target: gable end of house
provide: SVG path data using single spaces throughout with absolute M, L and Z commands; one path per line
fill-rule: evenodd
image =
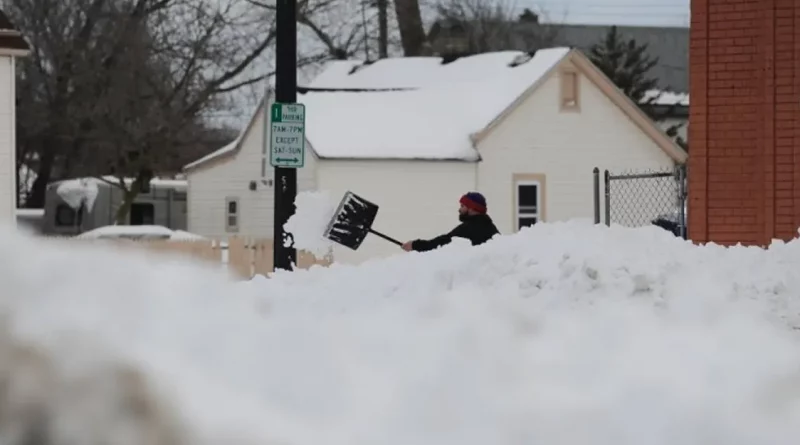
M 501 124 L 505 118 L 512 113 L 524 102 L 547 80 L 554 74 L 563 70 L 576 71 L 584 76 L 618 107 L 627 117 L 667 155 L 677 163 L 681 164 L 686 162 L 689 154 L 668 137 L 660 127 L 642 111 L 640 107 L 629 98 L 601 71 L 579 50 L 572 49 L 569 53 L 538 79 L 482 130 L 471 136 L 472 143 L 476 146 Z

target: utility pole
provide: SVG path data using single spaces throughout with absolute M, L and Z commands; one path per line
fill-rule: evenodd
M 297 5 L 296 0 L 277 0 L 276 9 L 276 103 L 293 104 L 297 101 L 297 37 L 296 14 Z M 296 261 L 296 252 L 291 234 L 285 233 L 283 226 L 294 213 L 295 209 L 294 203 L 297 192 L 297 168 L 276 167 L 275 172 L 274 195 L 274 232 L 273 236 L 274 260 L 274 267 L 278 269 L 291 270 Z M 271 115 L 265 104 L 265 119 L 269 119 Z M 287 239 L 291 241 L 288 247 L 284 246 Z
M 377 0 L 379 28 L 379 58 L 382 59 L 388 58 L 388 0 Z

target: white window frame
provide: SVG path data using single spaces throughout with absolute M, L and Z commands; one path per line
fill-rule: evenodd
M 515 225 L 515 231 L 519 231 L 521 229 L 520 224 L 520 218 L 536 218 L 536 222 L 537 224 L 542 221 L 541 215 L 542 205 L 542 182 L 538 180 L 521 180 L 516 182 L 515 186 L 516 188 L 515 200 L 514 204 L 516 212 Z M 537 204 L 535 212 L 525 211 L 519 206 L 520 188 L 525 186 L 536 186 L 536 190 Z
M 238 232 L 240 224 L 240 217 L 241 211 L 239 199 L 235 197 L 226 197 L 225 200 L 224 214 L 225 216 L 225 228 L 226 232 Z M 235 203 L 236 212 L 230 212 L 230 203 Z M 231 224 L 233 218 L 234 224 Z

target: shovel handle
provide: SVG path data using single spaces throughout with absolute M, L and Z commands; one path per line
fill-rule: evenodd
M 369 231 L 371 233 L 382 238 L 399 246 L 403 246 L 403 243 L 393 238 L 374 230 L 370 228 Z

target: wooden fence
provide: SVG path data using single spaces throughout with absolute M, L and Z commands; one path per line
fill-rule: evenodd
M 87 239 L 56 237 L 46 237 L 54 240 L 85 243 L 110 245 L 124 249 L 145 249 L 151 252 L 163 253 L 169 255 L 180 255 L 197 260 L 218 264 L 242 279 L 249 279 L 256 275 L 266 275 L 274 271 L 273 256 L 273 243 L 271 239 L 258 239 L 234 237 L 222 240 L 213 240 L 209 239 L 181 241 L 167 240 L 94 239 Z M 314 265 L 326 266 L 332 264 L 332 256 L 318 258 L 309 252 L 297 251 L 297 268 L 306 269 Z

